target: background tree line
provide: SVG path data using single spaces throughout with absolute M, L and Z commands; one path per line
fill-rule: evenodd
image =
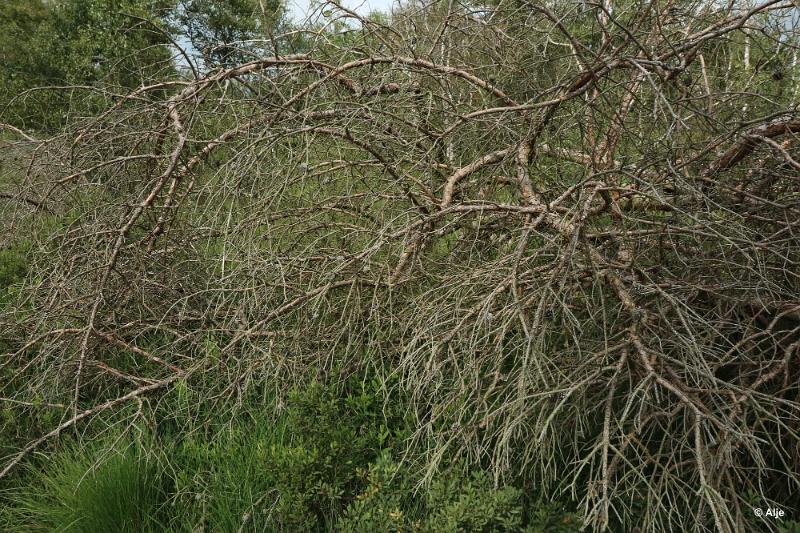
M 32 0 L 28 2 L 4 2 L 0 9 L 0 53 L 3 57 L 0 92 L 0 103 L 8 120 L 22 128 L 52 131 L 76 118 L 100 111 L 104 101 L 85 91 L 77 99 L 64 90 L 53 90 L 46 87 L 91 86 L 97 91 L 127 92 L 154 78 L 166 79 L 178 76 L 180 71 L 199 61 L 205 69 L 243 58 L 250 39 L 263 38 L 283 23 L 282 5 L 274 1 L 239 0 L 233 1 L 200 0 Z M 172 53 L 180 46 L 187 53 L 173 61 Z

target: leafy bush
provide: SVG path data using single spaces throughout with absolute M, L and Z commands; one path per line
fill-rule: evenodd
M 520 490 L 512 487 L 493 488 L 491 480 L 484 472 L 477 471 L 471 474 L 461 475 L 457 473 L 443 477 L 433 484 L 427 503 L 429 514 L 425 530 L 430 532 L 443 531 L 453 532 L 466 531 L 521 531 L 523 515 Z
M 389 454 L 383 453 L 376 462 L 370 465 L 368 471 L 361 473 L 367 477 L 367 487 L 347 508 L 338 522 L 337 529 L 344 531 L 360 532 L 377 531 L 403 531 L 419 529 L 420 524 L 409 519 L 407 515 L 407 503 L 402 496 L 410 489 L 407 476 L 399 475 L 400 470 L 399 465 L 391 459 Z

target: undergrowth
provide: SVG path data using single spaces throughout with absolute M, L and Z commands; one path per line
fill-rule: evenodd
M 434 477 L 432 483 L 423 486 L 421 472 L 402 459 L 411 426 L 403 399 L 389 397 L 380 381 L 354 377 L 341 387 L 313 381 L 297 388 L 284 399 L 248 399 L 234 411 L 203 412 L 201 417 L 191 416 L 191 394 L 185 386 L 166 396 L 150 415 L 174 414 L 169 423 L 135 424 L 124 431 L 113 428 L 94 438 L 63 436 L 60 447 L 30 462 L 14 489 L 5 491 L 6 510 L 0 514 L 0 529 L 5 531 L 146 532 L 377 531 L 455 532 L 460 531 L 578 531 L 576 517 L 560 502 L 533 501 L 514 481 L 498 485 L 480 468 L 467 469 L 458 460 Z

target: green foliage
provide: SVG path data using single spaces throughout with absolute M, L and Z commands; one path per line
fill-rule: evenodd
M 29 242 L 25 241 L 0 251 L 0 309 L 4 306 L 12 296 L 14 289 L 14 285 L 22 281 L 27 272 L 27 255 L 30 247 Z
M 139 443 L 123 448 L 113 445 L 107 452 L 108 440 L 101 445 L 74 447 L 61 451 L 34 473 L 32 482 L 20 490 L 16 498 L 18 504 L 12 512 L 14 531 L 52 531 L 96 533 L 101 532 L 148 532 L 163 531 L 169 483 L 156 459 Z
M 562 502 L 553 501 L 553 502 L 539 501 L 528 505 L 529 510 L 528 521 L 528 529 L 529 533 L 570 533 L 580 531 L 582 526 L 580 517 L 577 512 L 568 510 Z
M 789 521 L 782 522 L 778 524 L 777 529 L 778 533 L 800 533 L 800 521 L 788 520 Z
M 485 471 L 464 469 L 460 463 L 434 479 L 429 488 L 422 490 L 411 466 L 395 461 L 410 429 L 402 414 L 403 399 L 390 404 L 380 381 L 350 379 L 341 387 L 313 381 L 291 393 L 277 416 L 272 416 L 279 402 L 250 402 L 231 419 L 218 411 L 193 431 L 157 429 L 158 438 L 105 437 L 90 445 L 70 446 L 55 453 L 43 468 L 33 464 L 10 498 L 14 505 L 4 519 L 14 531 L 195 531 L 199 528 L 218 532 L 301 531 L 410 531 L 439 532 L 482 531 L 576 531 L 574 518 L 555 504 L 538 505 L 528 512 L 522 491 L 514 486 L 495 487 Z M 170 403 L 186 416 L 193 392 L 180 383 Z
M 172 6 L 172 0 L 67 0 L 60 3 L 54 13 L 56 28 L 69 55 L 68 64 L 62 61 L 62 67 L 69 78 L 92 83 L 102 80 L 106 84 L 128 88 L 136 87 L 164 67 L 158 64 L 167 60 L 171 56 L 165 46 L 168 42 L 165 36 L 147 24 L 143 24 L 141 18 L 159 20 Z
M 50 40 L 45 36 L 54 31 L 50 12 L 42 0 L 7 2 L 0 3 L 0 56 L 3 60 L 0 64 L 0 116 L 5 121 L 14 121 L 20 125 L 27 125 L 31 117 L 36 114 L 36 122 L 49 124 L 58 120 L 56 110 L 51 108 L 48 113 L 43 112 L 45 107 L 51 107 L 53 100 L 60 100 L 61 96 L 50 94 L 36 95 L 36 106 L 41 109 L 35 113 L 26 108 L 26 103 L 19 99 L 20 94 L 31 87 L 46 84 L 60 76 L 59 70 L 48 52 Z
M 429 490 L 415 494 L 414 489 L 417 483 L 401 465 L 394 461 L 388 453 L 384 454 L 369 467 L 367 488 L 348 507 L 338 522 L 337 529 L 341 531 L 364 532 L 383 531 L 462 532 L 490 531 L 494 532 L 513 531 L 566 533 L 579 531 L 580 524 L 576 516 L 562 509 L 558 503 L 538 503 L 527 513 L 522 491 L 512 486 L 495 487 L 487 474 L 481 470 L 465 471 L 459 465 L 435 479 Z
M 457 475 L 445 476 L 433 484 L 427 504 L 430 514 L 426 531 L 456 532 L 461 531 L 520 531 L 522 521 L 521 492 L 514 487 L 493 488 L 491 481 L 485 473 L 479 471 L 469 475 Z
M 10 0 L 0 4 L 0 77 L 0 113 L 1 119 L 24 129 L 54 131 L 76 117 L 96 113 L 110 103 L 108 91 L 116 93 L 137 87 L 156 77 L 161 81 L 174 75 L 176 70 L 169 47 L 172 39 L 188 39 L 209 67 L 249 60 L 258 49 L 252 43 L 253 39 L 266 37 L 282 20 L 282 4 L 277 0 L 260 1 L 254 0 L 59 0 L 51 2 L 40 0 Z M 45 87 L 81 86 L 73 92 Z
M 242 50 L 248 48 L 246 41 L 259 37 L 265 37 L 269 28 L 273 27 L 280 20 L 282 12 L 282 3 L 277 0 L 260 1 L 256 0 L 230 0 L 226 1 L 192 0 L 182 0 L 177 11 L 177 21 L 183 28 L 193 47 L 202 54 L 203 59 L 211 66 L 226 65 L 250 59 Z
M 275 474 L 274 487 L 279 497 L 275 508 L 281 525 L 290 529 L 297 527 L 307 528 L 329 523 L 352 496 L 361 490 L 364 481 L 358 472 L 375 460 L 382 448 L 402 442 L 397 437 L 405 431 L 401 415 L 390 410 L 384 415 L 382 398 L 378 393 L 377 384 L 351 383 L 341 394 L 334 388 L 312 382 L 305 390 L 293 392 L 287 402 L 284 427 L 288 430 L 282 443 L 270 447 L 266 454 L 267 468 Z M 390 442 L 386 441 L 389 436 L 396 437 Z
M 30 90 L 38 87 L 72 85 L 133 89 L 157 72 L 173 71 L 165 35 L 142 23 L 141 18 L 158 20 L 172 4 L 172 0 L 63 0 L 52 2 L 37 0 L 11 0 L 0 5 L 0 73 L 0 113 L 5 121 L 26 129 L 53 130 L 61 126 L 73 115 L 83 115 L 97 110 L 108 103 L 103 92 L 82 90 L 76 93 L 59 90 Z
M 273 494 L 273 470 L 267 467 L 266 456 L 271 446 L 280 441 L 281 426 L 271 424 L 264 420 L 258 422 L 252 421 L 248 430 L 242 424 L 213 436 L 190 435 L 177 444 L 171 454 L 175 479 L 177 508 L 181 511 L 175 514 L 171 528 L 180 531 L 191 531 L 195 526 L 203 525 L 214 531 L 237 531 L 242 523 L 246 520 L 247 531 L 260 531 L 266 528 L 271 517 L 260 511 L 274 502 L 267 499 Z
M 343 531 L 361 532 L 378 531 L 402 531 L 419 529 L 421 524 L 408 518 L 408 495 L 413 488 L 409 482 L 409 477 L 401 474 L 401 468 L 391 457 L 390 453 L 383 453 L 362 475 L 367 476 L 367 486 L 347 508 L 337 523 L 337 529 Z
M 201 523 L 214 531 L 237 531 L 243 526 L 245 531 L 310 531 L 324 529 L 333 523 L 344 507 L 363 489 L 365 481 L 361 474 L 378 455 L 380 450 L 399 446 L 407 432 L 406 423 L 397 408 L 384 410 L 384 396 L 378 381 L 349 380 L 342 388 L 313 381 L 291 393 L 281 407 L 277 401 L 262 403 L 251 401 L 237 413 L 233 423 L 220 424 L 224 419 L 217 413 L 212 424 L 192 431 L 167 432 L 165 442 L 179 441 L 170 455 L 175 476 L 176 498 L 183 510 L 171 526 L 178 530 L 191 529 Z M 191 407 L 192 390 L 184 384 L 178 384 L 176 406 L 184 412 Z

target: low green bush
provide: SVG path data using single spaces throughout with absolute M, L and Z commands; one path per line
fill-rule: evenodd
M 480 470 L 465 471 L 459 465 L 437 477 L 428 491 L 415 491 L 418 482 L 385 452 L 369 469 L 367 487 L 343 513 L 337 524 L 337 530 L 358 533 L 385 531 L 436 533 L 479 532 L 548 532 L 559 533 L 578 532 L 580 525 L 575 515 L 565 511 L 556 503 L 540 503 L 531 509 L 526 509 L 524 496 L 521 490 L 512 486 L 495 487 L 487 474 Z

